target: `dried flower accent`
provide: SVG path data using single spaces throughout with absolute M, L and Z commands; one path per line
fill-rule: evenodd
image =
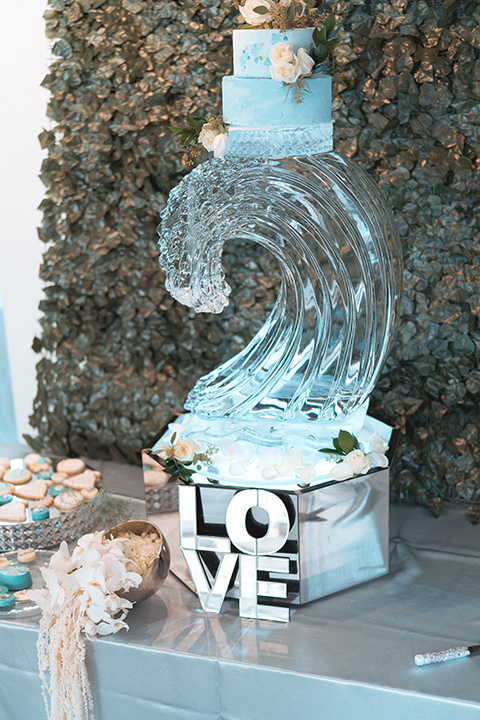
M 240 10 L 239 22 L 242 23 L 241 27 L 250 28 L 274 28 L 284 30 L 299 27 L 305 27 L 313 17 L 318 18 L 316 7 L 316 0 L 246 0 L 242 3 L 237 0 L 233 0 L 234 6 Z
M 205 449 L 199 442 L 178 438 L 175 431 L 171 438 L 169 445 L 162 445 L 155 452 L 164 468 L 164 471 L 171 476 L 168 482 L 173 482 L 179 480 L 187 484 L 193 483 L 192 477 L 195 473 L 201 471 L 204 465 L 209 466 L 214 455 L 218 452 L 218 448 L 211 446 Z

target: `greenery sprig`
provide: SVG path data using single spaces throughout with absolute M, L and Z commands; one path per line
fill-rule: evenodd
M 187 127 L 176 126 L 171 126 L 171 129 L 175 135 L 180 136 L 180 146 L 187 147 L 192 144 L 196 144 L 205 123 L 207 123 L 207 118 L 200 116 L 194 116 L 187 114 L 186 119 Z
M 316 68 L 325 62 L 334 49 L 340 45 L 344 38 L 337 34 L 335 16 L 332 11 L 326 18 L 322 27 L 314 29 L 312 37 L 312 43 L 310 47 L 310 55 L 315 60 L 314 73 Z
M 332 448 L 322 448 L 318 451 L 329 455 L 341 457 L 348 455 L 353 450 L 359 449 L 359 443 L 356 437 L 347 431 L 340 430 L 338 437 L 332 439 L 334 447 Z
M 164 450 L 166 457 L 159 456 L 159 460 L 165 472 L 170 475 L 168 483 L 180 481 L 186 484 L 193 484 L 192 478 L 194 474 L 202 469 L 201 463 L 211 464 L 213 455 L 218 452 L 218 448 L 211 446 L 206 450 L 193 451 L 191 460 L 179 460 L 175 455 L 177 444 L 177 434 L 175 431 L 170 440 L 170 445 Z M 179 443 L 189 443 L 189 441 L 182 441 L 178 440 Z

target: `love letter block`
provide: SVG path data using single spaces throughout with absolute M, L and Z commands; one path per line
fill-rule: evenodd
M 183 485 L 179 487 L 180 544 L 204 612 L 220 613 L 225 597 L 239 599 L 239 616 L 266 620 L 289 621 L 289 605 L 302 604 L 386 573 L 388 569 L 389 470 L 385 469 L 339 483 L 294 491 L 255 489 L 241 489 L 216 485 Z

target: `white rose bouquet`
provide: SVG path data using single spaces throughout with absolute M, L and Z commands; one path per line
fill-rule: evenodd
M 187 127 L 172 127 L 173 132 L 180 137 L 180 145 L 186 148 L 189 146 L 197 144 L 201 145 L 209 152 L 213 152 L 215 158 L 223 158 L 228 146 L 228 125 L 224 123 L 222 119 L 211 114 L 207 118 L 199 116 L 186 115 Z
M 365 452 L 361 449 L 358 441 L 356 437 L 347 431 L 341 430 L 337 438 L 333 439 L 334 448 L 323 448 L 319 451 L 328 455 L 333 459 L 337 460 L 330 472 L 330 476 L 334 479 L 339 481 L 348 479 L 358 475 L 365 474 L 375 467 L 384 468 L 388 466 L 389 462 L 387 457 L 384 453 L 388 451 L 388 445 L 380 438 L 376 436 L 372 436 L 368 443 L 369 451 Z
M 306 75 L 310 75 L 315 64 L 313 59 L 308 54 L 304 48 L 300 48 L 296 56 L 290 45 L 285 42 L 277 42 L 270 52 L 269 57 L 271 63 L 270 70 L 272 80 L 281 81 L 285 84 L 291 84 L 296 83 L 298 79 Z

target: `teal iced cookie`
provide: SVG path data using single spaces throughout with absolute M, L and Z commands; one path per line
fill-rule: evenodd
M 0 495 L 0 505 L 4 505 L 12 501 L 13 500 L 13 496 L 10 494 L 2 494 L 4 495 Z
M 38 473 L 37 476 L 38 479 L 49 480 L 52 478 L 53 472 L 52 470 L 46 470 Z

